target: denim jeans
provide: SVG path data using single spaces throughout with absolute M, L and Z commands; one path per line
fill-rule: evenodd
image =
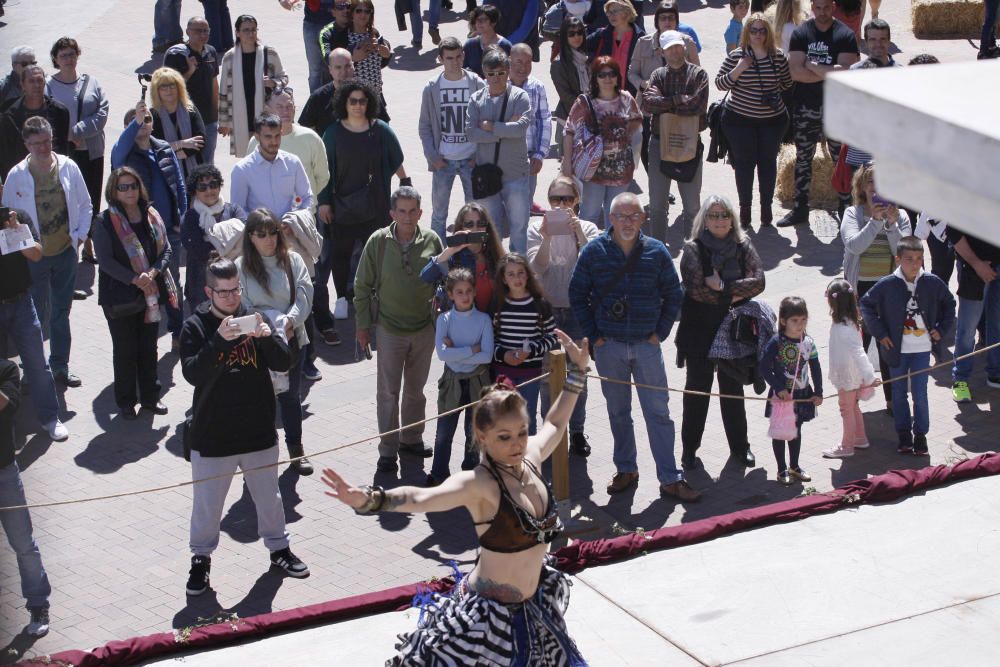
M 319 37 L 324 25 L 303 20 L 303 37 L 308 65 L 308 84 L 310 93 L 322 85 L 323 73 L 326 69 L 320 45 Z
M 473 408 L 468 408 L 464 411 L 457 412 L 438 418 L 434 446 L 434 455 L 430 474 L 438 481 L 443 480 L 450 476 L 449 464 L 451 456 L 453 439 L 460 419 L 464 413 L 464 424 L 465 442 L 462 469 L 467 470 L 473 469 L 479 460 L 479 454 L 474 445 L 472 435 L 472 426 Z M 461 391 L 460 398 L 460 406 L 470 402 L 469 380 L 460 380 Z
M 204 16 L 209 25 L 210 31 L 209 44 L 215 48 L 220 59 L 230 49 L 234 46 L 233 23 L 228 5 L 228 0 L 200 0 L 203 6 Z
M 955 358 L 970 353 L 974 350 L 977 328 L 984 311 L 986 315 L 986 336 L 985 341 L 987 345 L 1000 341 L 1000 278 L 985 285 L 984 299 L 979 301 L 961 297 L 957 298 L 959 303 L 957 317 L 954 352 Z M 955 361 L 953 368 L 953 381 L 968 381 L 972 374 L 976 357 Z M 1000 378 L 1000 348 L 995 348 L 986 353 L 986 366 L 987 376 L 991 378 Z
M 650 235 L 659 240 L 665 241 L 669 215 L 668 206 L 668 196 L 672 182 L 664 176 L 659 166 L 660 149 L 658 136 L 652 135 L 649 142 L 650 166 L 648 172 L 650 205 Z M 682 202 L 684 218 L 683 222 L 685 239 L 689 235 L 693 221 L 701 206 L 700 200 L 704 163 L 701 163 L 692 181 L 685 183 L 678 182 L 677 186 Z
M 557 327 L 569 336 L 575 341 L 579 341 L 584 336 L 571 309 L 554 307 L 553 316 Z M 571 434 L 584 432 L 586 412 L 587 391 L 586 387 L 578 397 L 569 421 L 569 430 Z M 551 400 L 548 379 L 540 381 L 540 413 L 544 421 L 551 405 Z
M 174 338 L 179 337 L 184 322 L 184 308 L 183 291 L 180 276 L 180 269 L 182 261 L 183 248 L 179 233 L 168 228 L 168 240 L 172 249 L 171 259 L 169 265 L 169 270 L 177 287 L 178 307 L 174 309 L 169 303 L 165 303 L 168 330 Z M 59 370 L 55 365 L 53 370 Z
M 645 341 L 627 342 L 608 340 L 594 350 L 597 371 L 601 375 L 615 380 L 629 381 L 667 388 L 667 379 L 661 346 Z M 657 479 L 662 484 L 671 484 L 683 479 L 683 474 L 677 468 L 674 454 L 675 428 L 669 414 L 667 391 L 637 388 L 639 399 L 656 468 Z M 606 400 L 614 443 L 613 459 L 617 472 L 638 473 L 637 456 L 632 414 L 632 386 L 602 381 L 602 391 Z
M 182 40 L 183 34 L 180 24 L 181 0 L 156 0 L 154 10 L 154 27 L 153 48 L 173 42 L 178 42 Z
M 9 337 L 15 342 L 24 369 L 25 377 L 31 388 L 31 400 L 39 423 L 45 425 L 56 419 L 59 413 L 59 403 L 52 373 L 46 363 L 41 329 L 31 297 L 26 295 L 14 303 L 0 304 L 0 340 Z
M 203 153 L 207 164 L 214 164 L 215 158 L 215 152 L 217 147 L 219 134 L 218 131 L 219 122 L 205 123 L 205 134 L 204 139 L 205 141 Z
M 429 25 L 432 30 L 439 26 L 442 4 L 441 0 L 430 0 L 429 9 Z
M 459 177 L 462 185 L 465 201 L 473 200 L 471 177 L 474 160 L 449 160 L 445 159 L 445 166 L 432 172 L 432 192 L 431 197 L 432 207 L 431 228 L 443 241 L 446 235 L 445 230 L 448 223 L 447 219 L 449 210 L 450 199 L 455 177 Z
M 530 213 L 530 175 L 504 181 L 501 193 L 477 201 L 486 208 L 495 224 L 500 226 L 500 221 L 506 219 L 509 227 L 510 242 L 509 247 L 511 251 L 526 255 L 527 249 L 527 230 Z
M 929 373 L 922 373 L 912 377 L 907 381 L 892 382 L 892 400 L 896 433 L 904 432 L 925 435 L 929 430 L 929 415 L 927 390 Z M 930 352 L 920 352 L 918 353 L 900 353 L 900 365 L 890 369 L 891 378 L 895 378 L 910 372 L 918 371 L 928 368 L 930 364 Z M 913 397 L 913 407 L 912 420 L 908 395 L 908 384 Z
M 306 357 L 306 349 L 299 350 L 297 361 L 288 370 L 289 390 L 277 395 L 277 399 L 281 412 L 281 417 L 284 430 L 286 445 L 290 447 L 302 444 L 302 404 L 300 388 L 304 361 Z
M 580 218 L 587 221 L 591 221 L 601 229 L 606 229 L 610 227 L 610 211 L 611 203 L 615 196 L 627 190 L 627 185 L 617 186 L 602 185 L 584 181 L 580 206 Z
M 410 10 L 411 26 L 413 37 L 413 42 L 418 43 L 422 43 L 423 29 L 422 13 L 420 5 L 420 0 L 409 0 L 410 4 Z
M 529 418 L 529 435 L 535 435 L 537 430 L 537 415 L 541 381 L 535 381 L 528 384 L 517 389 L 526 402 L 526 408 Z M 515 383 L 520 384 L 523 380 Z
M 71 345 L 70 312 L 75 284 L 78 260 L 75 248 L 69 247 L 57 255 L 44 257 L 38 262 L 28 263 L 32 279 L 31 296 L 34 302 L 43 333 L 48 333 L 50 344 L 49 365 L 53 373 L 67 372 Z
M 47 607 L 51 588 L 41 559 L 39 550 L 32 536 L 32 525 L 30 515 L 27 509 L 0 512 L 0 520 L 8 541 L 16 556 L 21 584 L 22 595 L 26 600 L 28 608 Z M 26 501 L 17 463 L 13 462 L 0 469 L 0 506 L 25 505 Z

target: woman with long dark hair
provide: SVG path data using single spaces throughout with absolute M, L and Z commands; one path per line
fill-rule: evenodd
M 580 18 L 568 15 L 561 25 L 557 42 L 558 54 L 550 66 L 550 75 L 560 101 L 553 112 L 553 116 L 557 121 L 557 131 L 554 140 L 561 150 L 564 126 L 570 110 L 578 97 L 589 89 L 590 79 L 589 56 L 583 48 L 586 36 L 586 26 Z
M 287 390 L 277 394 L 289 455 L 294 458 L 301 457 L 291 465 L 301 475 L 312 475 L 313 469 L 305 455 L 302 440 L 302 410 L 300 390 L 304 355 L 301 351 L 309 341 L 305 324 L 311 311 L 313 288 L 305 262 L 298 253 L 289 250 L 276 214 L 260 207 L 248 214 L 243 240 L 242 255 L 236 261 L 240 274 L 243 302 L 248 309 L 259 312 L 272 323 L 276 335 L 283 333 L 294 358 L 287 377 Z
M 160 305 L 168 302 L 177 307 L 177 290 L 168 268 L 172 251 L 162 217 L 150 204 L 150 198 L 138 173 L 128 166 L 113 170 L 104 192 L 109 206 L 100 216 L 94 236 L 95 248 L 99 263 L 98 302 L 103 308 L 111 335 L 114 378 L 114 396 L 120 415 L 128 421 L 137 418 L 135 403 L 157 415 L 167 414 L 167 408 L 159 401 L 160 385 L 157 376 L 157 338 L 161 316 Z
M 374 26 L 375 21 L 374 16 L 375 9 L 372 0 L 351 0 L 350 21 L 347 36 L 347 50 L 352 52 L 356 78 L 370 87 L 378 97 L 380 102 L 378 117 L 387 122 L 390 120 L 387 112 L 385 98 L 383 94 L 383 80 L 381 70 L 389 64 L 391 53 L 391 47 L 389 43 Z

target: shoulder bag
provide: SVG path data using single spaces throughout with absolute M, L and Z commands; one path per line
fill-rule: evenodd
M 358 190 L 348 193 L 337 190 L 333 193 L 332 205 L 333 209 L 333 224 L 347 226 L 371 225 L 383 220 L 388 205 L 384 200 L 380 171 L 378 165 L 381 159 L 382 149 L 381 132 L 376 121 L 372 124 L 368 132 L 374 143 L 372 149 L 369 153 L 367 180 Z M 337 122 L 335 132 L 339 133 L 348 132 L 341 123 Z
M 499 158 L 500 144 L 503 138 L 498 138 L 495 149 L 493 163 L 477 164 L 473 169 L 471 175 L 473 195 L 474 199 L 483 199 L 498 194 L 502 189 L 503 185 L 502 181 L 503 173 L 497 163 Z M 495 122 L 503 122 L 505 115 L 508 99 L 509 91 L 504 94 L 499 116 Z
M 586 182 L 592 179 L 598 167 L 603 156 L 604 148 L 600 125 L 592 99 L 587 95 L 579 96 L 586 101 L 590 109 L 590 113 L 594 123 L 593 128 L 586 124 L 580 127 L 576 132 L 571 161 L 574 175 L 580 180 Z

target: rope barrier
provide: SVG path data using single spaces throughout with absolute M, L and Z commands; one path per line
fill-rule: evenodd
M 481 398 L 469 403 L 410 424 L 302 456 L 279 460 L 275 463 L 208 477 L 161 486 L 84 498 L 0 507 L 0 512 L 24 509 L 36 509 L 86 503 L 132 496 L 144 495 L 188 486 L 213 480 L 244 475 L 248 473 L 284 465 L 310 456 L 314 458 L 398 433 L 413 427 L 423 425 L 444 416 L 461 412 L 479 403 Z M 639 388 L 661 391 L 738 400 L 767 401 L 768 397 L 734 395 L 666 387 L 609 378 L 598 374 L 588 374 L 589 377 L 605 382 L 630 385 Z M 938 364 L 883 381 L 883 385 L 902 380 L 952 365 L 957 361 L 982 354 L 1000 346 L 999 342 Z M 551 373 L 546 372 L 536 377 L 518 384 L 518 388 L 547 378 Z M 824 400 L 836 398 L 837 394 L 824 396 Z M 812 399 L 793 399 L 797 402 L 806 402 Z

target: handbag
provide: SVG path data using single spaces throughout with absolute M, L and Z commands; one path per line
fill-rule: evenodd
M 737 313 L 732 319 L 730 323 L 730 337 L 732 341 L 739 343 L 755 345 L 758 342 L 759 334 L 757 319 L 744 313 Z
M 104 307 L 105 314 L 111 319 L 119 319 L 136 315 L 143 313 L 146 309 L 146 302 L 144 294 L 140 293 L 135 300 L 125 303 L 119 303 Z
M 795 408 L 795 402 L 791 400 L 785 401 L 774 396 L 770 399 L 771 403 L 771 412 L 768 433 L 768 437 L 774 440 L 788 441 L 796 439 L 799 433 Z M 798 375 L 802 354 L 802 349 L 799 345 L 795 369 L 793 376 L 793 387 Z
M 499 158 L 500 144 L 503 139 L 498 137 L 495 148 L 493 163 L 479 164 L 473 167 L 471 175 L 473 195 L 475 199 L 483 199 L 497 194 L 501 192 L 503 185 L 502 179 L 503 175 L 502 169 L 497 164 Z M 505 115 L 509 93 L 505 93 L 502 103 L 500 113 L 496 122 L 502 122 Z
M 831 182 L 833 188 L 839 193 L 849 193 L 852 189 L 852 171 L 846 160 L 848 149 L 847 144 L 842 144 L 840 150 L 837 162 L 832 173 Z
M 374 140 L 374 146 L 369 155 L 369 165 L 366 183 L 354 192 L 345 193 L 338 190 L 334 192 L 332 202 L 334 225 L 371 225 L 383 218 L 388 207 L 384 199 L 381 184 L 376 173 L 376 159 L 382 155 L 381 136 L 375 124 L 368 131 Z M 336 132 L 347 132 L 340 123 L 336 123 Z
M 675 163 L 685 163 L 697 157 L 698 147 L 700 143 L 699 128 L 700 118 L 696 115 L 681 115 L 670 113 L 661 113 L 658 119 L 660 160 Z
M 684 162 L 670 162 L 660 159 L 660 171 L 667 179 L 683 183 L 687 183 L 692 181 L 701 165 L 704 150 L 704 146 L 699 137 L 695 158 Z
M 594 129 L 587 125 L 580 127 L 576 133 L 571 160 L 574 175 L 580 180 L 586 182 L 592 179 L 603 157 L 604 147 L 596 112 L 591 99 L 586 95 L 581 95 L 590 108 L 591 116 L 594 121 Z

